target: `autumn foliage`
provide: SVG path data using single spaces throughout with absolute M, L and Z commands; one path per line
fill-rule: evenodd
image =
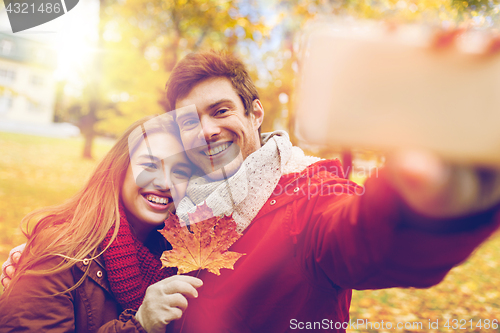
M 220 276 L 220 269 L 225 268 L 234 269 L 234 264 L 240 257 L 244 255 L 236 252 L 227 251 L 230 246 L 243 235 L 236 232 L 236 224 L 234 220 L 231 216 L 225 216 L 221 217 L 213 216 L 212 210 L 205 203 L 196 209 L 195 213 L 189 215 L 189 229 L 180 222 L 176 215 L 170 214 L 165 223 L 165 227 L 159 232 L 168 240 L 174 249 L 164 252 L 161 258 L 164 267 L 178 267 L 178 274 L 182 274 L 197 270 L 206 269 L 210 272 Z

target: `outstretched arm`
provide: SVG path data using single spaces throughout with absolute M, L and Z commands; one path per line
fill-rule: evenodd
M 302 248 L 304 271 L 323 286 L 335 285 L 349 289 L 375 289 L 399 286 L 427 287 L 440 282 L 451 268 L 463 261 L 495 230 L 500 222 L 500 200 L 498 190 L 498 172 L 481 170 L 465 172 L 450 172 L 450 178 L 444 180 L 439 177 L 425 176 L 425 172 L 412 172 L 411 167 L 430 165 L 425 156 L 412 153 L 413 164 L 407 165 L 401 161 L 388 161 L 387 168 L 379 171 L 377 176 L 369 179 L 363 191 L 339 177 L 311 179 L 321 185 L 323 194 L 310 199 L 304 198 L 298 204 L 291 233 L 297 233 L 298 246 Z M 471 182 L 478 189 L 473 196 L 468 186 Z M 438 164 L 437 168 L 456 168 Z M 316 270 L 308 269 L 315 266 Z

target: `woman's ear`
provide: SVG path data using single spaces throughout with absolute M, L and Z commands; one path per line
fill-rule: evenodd
M 259 99 L 255 99 L 252 103 L 252 105 L 253 113 L 251 114 L 252 118 L 252 122 L 255 128 L 256 129 L 260 128 L 264 118 L 264 110 L 262 105 Z

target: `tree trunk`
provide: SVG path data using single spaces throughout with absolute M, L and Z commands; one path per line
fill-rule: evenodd
M 83 153 L 83 158 L 92 160 L 93 158 L 92 154 L 92 150 L 94 135 L 91 133 L 89 133 L 84 136 L 85 139 Z
M 89 72 L 90 80 L 88 84 L 88 92 L 89 96 L 88 107 L 88 113 L 80 119 L 80 128 L 85 139 L 83 154 L 83 159 L 93 159 L 92 149 L 93 147 L 93 141 L 96 135 L 94 128 L 94 125 L 98 122 L 97 113 L 101 106 L 100 85 L 102 77 L 102 54 L 94 55 L 93 64 Z M 99 25 L 97 46 L 101 53 L 104 49 L 104 39 L 103 41 L 104 25 L 103 20 L 105 7 L 107 6 L 106 0 L 100 0 L 99 17 Z
M 93 159 L 92 153 L 93 141 L 96 134 L 94 129 L 94 125 L 97 121 L 96 112 L 96 102 L 91 101 L 89 107 L 89 113 L 81 118 L 79 126 L 85 140 L 84 145 L 83 153 L 82 157 L 85 159 Z

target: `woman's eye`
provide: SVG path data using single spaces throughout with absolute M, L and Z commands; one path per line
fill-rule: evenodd
M 199 122 L 198 120 L 194 119 L 186 119 L 188 120 L 184 120 L 181 125 L 184 128 L 191 128 L 196 126 Z
M 142 163 L 141 166 L 142 166 L 146 169 L 157 169 L 157 165 L 154 163 Z
M 173 173 L 179 178 L 189 178 L 191 175 L 191 173 L 183 170 L 175 170 Z

